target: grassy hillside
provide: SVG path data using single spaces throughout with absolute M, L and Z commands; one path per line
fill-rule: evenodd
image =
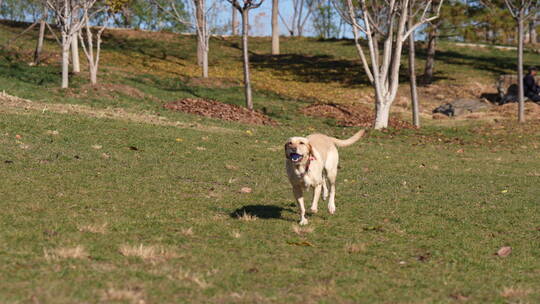
M 185 97 L 207 97 L 234 104 L 242 104 L 238 39 L 212 39 L 211 80 L 199 80 L 192 37 L 138 32 L 111 32 L 106 36 L 101 87 L 89 88 L 84 74 L 73 76 L 73 88 L 65 91 L 57 89 L 60 77 L 52 41 L 48 41 L 48 58 L 43 66 L 28 66 L 33 40 L 28 36 L 0 56 L 0 90 L 32 100 L 28 101 L 0 95 L 0 303 L 469 303 L 536 303 L 540 301 L 539 221 L 538 188 L 540 180 L 539 121 L 518 125 L 510 121 L 484 122 L 476 121 L 457 126 L 428 126 L 419 130 L 411 129 L 372 131 L 358 144 L 341 150 L 336 199 L 337 213 L 330 217 L 322 201 L 319 213 L 309 216 L 309 226 L 299 228 L 297 211 L 284 169 L 282 146 L 286 137 L 319 131 L 344 139 L 358 129 L 337 126 L 333 120 L 300 116 L 298 109 L 316 101 L 369 102 L 369 91 L 358 68 L 353 46 L 347 41 L 320 41 L 309 39 L 283 39 L 284 55 L 276 58 L 265 56 L 270 46 L 267 39 L 252 39 L 256 106 L 278 122 L 280 126 L 257 126 L 216 120 L 164 110 L 163 103 Z M 477 89 L 511 67 L 512 52 L 455 48 L 443 43 L 438 83 L 424 92 L 427 97 Z M 0 39 L 4 41 L 22 29 L 1 25 Z M 512 252 L 504 258 L 495 254 L 502 246 L 511 246 Z M 528 63 L 535 63 L 536 55 L 527 54 Z M 244 186 L 252 189 L 252 193 L 242 193 Z
M 66 92 L 57 89 L 60 80 L 58 49 L 52 36 L 48 37 L 45 65 L 35 67 L 28 66 L 35 42 L 35 32 L 21 38 L 12 45 L 12 51 L 4 52 L 0 58 L 0 89 L 22 97 L 47 101 L 90 104 L 96 106 L 117 106 L 156 110 L 161 103 L 184 97 L 211 97 L 227 103 L 242 104 L 241 82 L 242 78 L 240 41 L 239 37 L 217 38 L 211 39 L 210 66 L 211 81 L 198 80 L 200 71 L 195 62 L 195 39 L 191 36 L 180 36 L 176 34 L 110 30 L 105 33 L 102 65 L 99 81 L 105 86 L 94 90 L 88 87 L 86 73 L 72 77 L 72 89 Z M 268 38 L 251 38 L 251 58 L 255 91 L 255 103 L 258 107 L 270 100 L 282 103 L 289 100 L 336 102 L 373 104 L 373 93 L 361 68 L 352 42 L 348 40 L 325 41 L 309 38 L 282 38 L 282 56 L 270 56 L 270 42 Z M 435 105 L 458 97 L 471 96 L 495 92 L 493 81 L 500 73 L 510 73 L 515 65 L 515 52 L 481 48 L 456 47 L 449 43 L 441 43 L 437 54 L 435 86 L 420 89 L 422 108 L 426 119 Z M 408 111 L 408 93 L 406 72 L 403 68 L 403 87 L 393 111 Z M 0 44 L 22 31 L 24 27 L 0 25 Z M 540 60 L 540 55 L 527 53 L 525 57 L 525 65 L 534 64 Z M 424 53 L 420 45 L 417 72 L 422 75 Z

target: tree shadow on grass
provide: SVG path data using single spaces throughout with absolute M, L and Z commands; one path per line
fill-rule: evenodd
M 230 213 L 230 217 L 235 218 L 239 218 L 246 214 L 254 216 L 258 218 L 265 219 L 282 219 L 282 211 L 294 212 L 290 209 L 277 206 L 273 205 L 248 205 L 237 209 Z
M 250 60 L 254 68 L 259 69 L 272 69 L 277 72 L 281 71 L 285 71 L 293 73 L 299 81 L 327 83 L 330 82 L 339 82 L 348 85 L 369 84 L 369 80 L 357 62 L 353 60 L 349 60 L 337 59 L 332 56 L 326 55 L 310 55 L 294 54 L 274 55 L 252 54 Z

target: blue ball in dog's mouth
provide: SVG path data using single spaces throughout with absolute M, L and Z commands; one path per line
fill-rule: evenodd
M 291 153 L 290 155 L 290 159 L 295 162 L 300 161 L 298 160 L 302 159 L 303 156 L 301 154 L 295 153 Z

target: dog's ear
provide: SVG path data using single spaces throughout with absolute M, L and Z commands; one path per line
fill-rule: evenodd
M 309 154 L 311 156 L 315 155 L 314 154 L 312 145 L 309 143 L 309 140 L 307 143 Z

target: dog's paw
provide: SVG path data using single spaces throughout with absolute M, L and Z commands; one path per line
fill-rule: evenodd
M 310 208 L 311 213 L 315 214 L 316 213 L 318 212 L 318 209 L 316 208 Z
M 328 198 L 328 193 L 323 193 L 322 197 L 323 201 L 326 201 Z
M 336 208 L 334 204 L 330 204 L 329 203 L 328 208 L 330 214 L 334 214 L 336 210 Z
M 299 225 L 303 225 L 301 226 L 306 225 L 308 224 L 308 220 L 305 218 L 303 219 L 299 222 Z

